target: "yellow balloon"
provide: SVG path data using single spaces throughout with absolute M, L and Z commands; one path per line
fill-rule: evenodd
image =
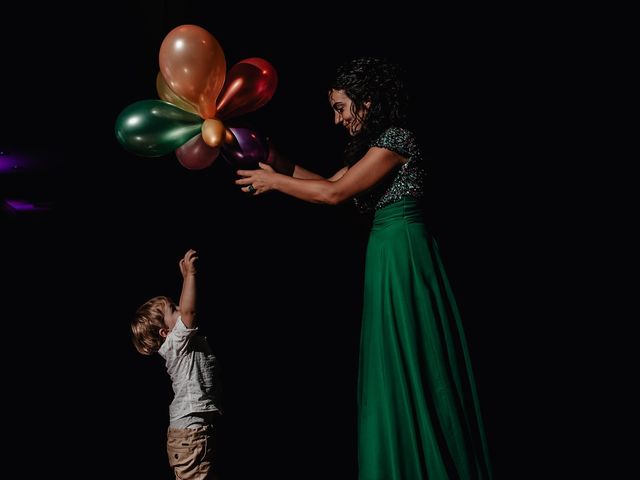
M 180 97 L 174 92 L 170 88 L 166 82 L 161 72 L 159 72 L 156 79 L 156 89 L 160 98 L 165 101 L 174 105 L 181 109 L 191 113 L 198 114 L 198 108 L 186 100 Z
M 228 133 L 224 125 L 220 120 L 214 119 L 205 119 L 202 125 L 201 133 L 205 143 L 211 147 L 219 147 L 224 141 L 228 142 Z

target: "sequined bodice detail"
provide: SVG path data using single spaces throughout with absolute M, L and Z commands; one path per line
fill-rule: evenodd
M 406 196 L 418 199 L 422 198 L 424 194 L 424 181 L 425 173 L 422 155 L 413 133 L 408 130 L 397 127 L 391 127 L 381 134 L 370 146 L 384 148 L 395 152 L 408 159 L 406 163 L 393 171 L 384 179 L 373 187 L 354 198 L 356 206 L 360 212 L 365 213 L 377 210 L 397 201 Z

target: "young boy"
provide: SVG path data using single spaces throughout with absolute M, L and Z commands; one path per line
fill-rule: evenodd
M 158 352 L 165 360 L 167 370 L 172 382 L 174 398 L 170 406 L 170 420 L 167 437 L 167 450 L 170 464 L 177 479 L 190 480 L 202 480 L 215 478 L 212 467 L 214 450 L 213 439 L 213 424 L 219 410 L 215 404 L 214 383 L 215 358 L 205 337 L 197 335 L 196 316 L 196 270 L 195 263 L 198 258 L 194 250 L 189 250 L 179 262 L 183 283 L 178 306 L 170 298 L 162 296 L 154 297 L 139 307 L 131 326 L 134 346 L 141 354 L 148 355 Z

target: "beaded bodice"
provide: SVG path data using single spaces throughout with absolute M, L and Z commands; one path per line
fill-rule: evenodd
M 369 147 L 378 147 L 391 150 L 408 159 L 406 163 L 394 170 L 375 186 L 353 198 L 359 211 L 364 213 L 379 209 L 396 201 L 407 195 L 419 200 L 424 194 L 424 181 L 425 173 L 422 155 L 413 133 L 403 128 L 395 127 L 390 127 L 371 143 Z

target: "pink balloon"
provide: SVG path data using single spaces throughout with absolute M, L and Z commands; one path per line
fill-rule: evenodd
M 261 58 L 254 57 L 243 60 L 232 67 L 227 74 L 226 80 L 217 102 L 217 117 L 223 119 L 231 118 L 254 111 L 266 104 L 274 95 L 279 80 L 275 69 L 272 64 Z
M 192 170 L 199 170 L 211 166 L 218 156 L 220 152 L 220 147 L 211 147 L 206 144 L 201 134 L 198 134 L 181 146 L 175 150 L 175 152 L 179 162 L 186 168 Z
M 216 39 L 207 31 L 197 25 L 183 25 L 173 29 L 165 38 L 160 46 L 159 61 L 161 73 L 169 87 L 177 96 L 196 106 L 199 114 L 202 118 L 214 118 L 216 111 L 215 101 L 223 86 L 225 77 L 226 63 L 223 51 Z

